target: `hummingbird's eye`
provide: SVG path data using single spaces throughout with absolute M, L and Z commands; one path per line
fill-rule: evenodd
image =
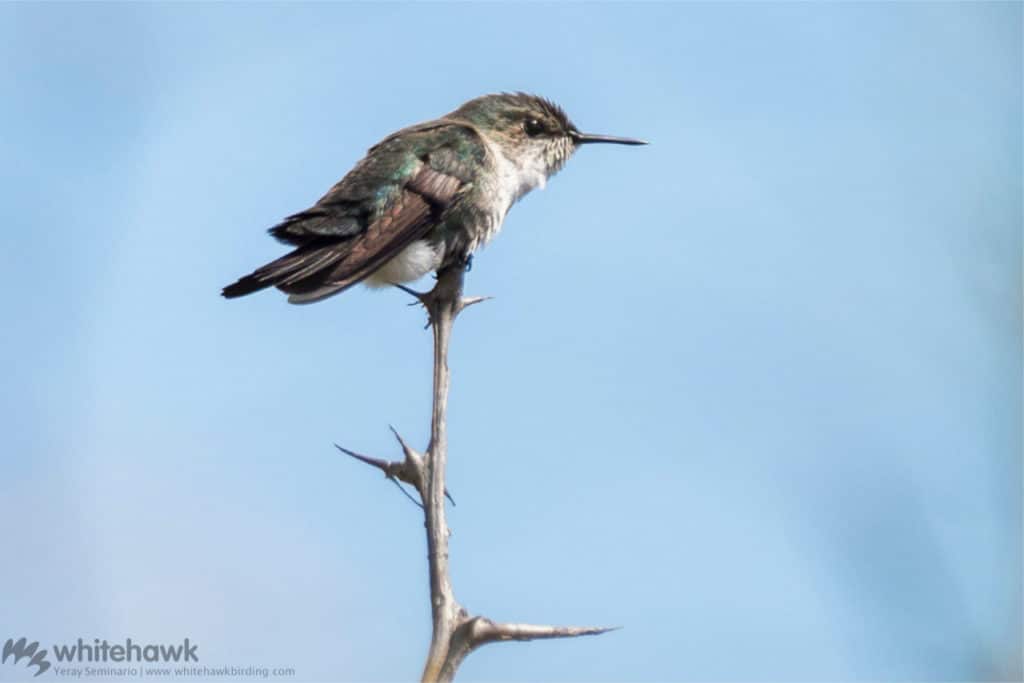
M 532 118 L 526 120 L 523 125 L 524 132 L 531 137 L 537 136 L 544 132 L 544 127 L 538 119 Z

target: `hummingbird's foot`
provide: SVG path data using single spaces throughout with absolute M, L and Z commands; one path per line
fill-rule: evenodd
M 473 253 L 466 256 L 464 268 L 465 272 L 469 272 L 472 270 L 473 260 Z
M 418 300 L 407 305 L 412 306 L 422 305 L 427 311 L 428 320 L 423 329 L 428 329 L 433 324 L 431 292 L 420 292 L 401 284 L 397 283 L 393 283 L 394 286 L 417 299 Z
M 465 297 L 461 296 L 461 282 L 464 272 L 470 268 L 473 256 L 469 255 L 464 259 L 451 264 L 438 271 L 435 276 L 438 282 L 433 289 L 427 292 L 420 292 L 399 283 L 391 283 L 395 286 L 416 299 L 410 306 L 421 305 L 427 310 L 428 321 L 424 329 L 431 328 L 443 308 L 448 314 L 454 317 L 467 307 L 486 301 L 492 298 L 479 296 Z M 452 298 L 450 275 L 457 275 L 459 282 L 457 290 Z
M 426 292 L 419 292 L 409 287 L 395 283 L 391 283 L 396 287 L 403 292 L 417 299 L 409 306 L 423 306 L 427 312 L 427 324 L 423 326 L 423 330 L 428 330 L 434 323 L 434 309 L 437 304 L 437 297 L 433 290 Z
M 396 287 L 417 299 L 419 301 L 407 304 L 411 306 L 418 305 L 426 305 L 425 300 L 429 293 L 419 292 L 402 284 L 396 283 L 391 283 Z

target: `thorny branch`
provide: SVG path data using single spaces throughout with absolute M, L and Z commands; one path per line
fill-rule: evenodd
M 427 311 L 433 334 L 433 396 L 430 443 L 423 455 L 411 447 L 392 429 L 403 451 L 404 460 L 392 462 L 359 454 L 336 445 L 341 451 L 358 460 L 381 470 L 389 480 L 409 484 L 419 495 L 424 513 L 427 538 L 431 610 L 433 626 L 432 637 L 421 681 L 432 683 L 452 681 L 460 664 L 470 652 L 484 644 L 501 641 L 564 638 L 601 634 L 615 629 L 606 627 L 552 626 L 495 622 L 481 616 L 471 616 L 456 600 L 449 575 L 448 531 L 444 502 L 446 496 L 451 500 L 445 485 L 447 450 L 447 403 L 450 381 L 447 359 L 450 336 L 455 319 L 462 310 L 487 298 L 463 296 L 464 268 L 452 267 L 440 271 L 435 288 L 424 294 L 400 287 L 420 301 Z

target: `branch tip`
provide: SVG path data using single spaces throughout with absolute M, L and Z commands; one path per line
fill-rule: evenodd
M 482 618 L 474 638 L 480 644 L 488 642 L 513 640 L 524 641 L 542 639 L 569 638 L 599 635 L 621 629 L 621 626 L 604 627 L 590 626 L 558 626 L 491 622 Z
M 412 496 L 400 483 L 404 482 L 412 486 L 419 492 L 420 487 L 421 475 L 418 469 L 419 465 L 417 461 L 390 462 L 385 460 L 363 455 L 342 447 L 337 444 L 333 444 L 337 449 L 349 456 L 382 471 L 387 479 L 393 482 L 406 497 L 422 509 L 423 505 Z
M 474 296 L 470 297 L 464 297 L 459 300 L 459 311 L 463 310 L 471 306 L 487 301 L 492 300 L 493 296 Z
M 334 446 L 340 451 L 347 455 L 364 463 L 382 470 L 387 474 L 391 463 L 382 459 L 375 458 L 357 453 L 341 446 L 335 443 Z
M 421 457 L 419 453 L 418 453 L 407 444 L 395 428 L 389 424 L 389 428 L 400 445 L 407 461 L 412 460 L 418 461 Z

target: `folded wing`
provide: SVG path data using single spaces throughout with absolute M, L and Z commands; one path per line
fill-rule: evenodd
M 291 216 L 270 231 L 274 236 L 297 247 L 292 252 L 264 266 L 224 288 L 222 294 L 230 299 L 273 286 L 287 293 L 291 303 L 310 303 L 341 292 L 364 279 L 414 241 L 423 237 L 436 225 L 464 184 L 459 178 L 439 171 L 422 159 L 412 158 L 404 182 L 367 183 L 364 177 L 372 168 L 374 158 L 368 157 L 309 210 Z M 367 210 L 369 197 L 360 196 L 372 191 L 384 193 L 376 211 Z

